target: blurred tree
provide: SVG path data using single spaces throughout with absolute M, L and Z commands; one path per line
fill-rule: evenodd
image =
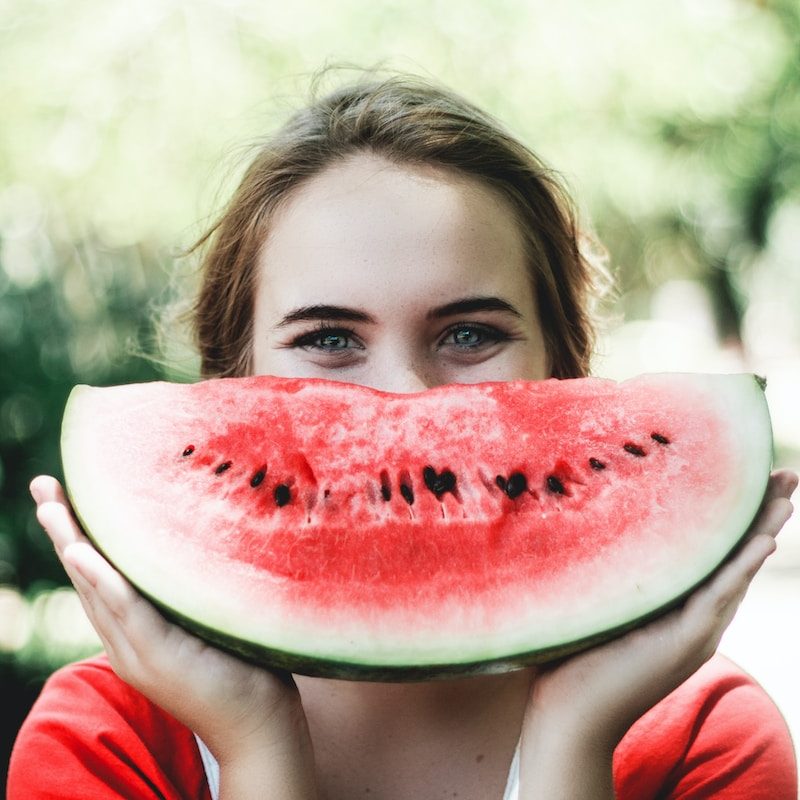
M 60 420 L 68 392 L 77 383 L 109 384 L 152 379 L 161 375 L 153 363 L 133 357 L 150 331 L 150 309 L 154 287 L 129 280 L 141 255 L 137 247 L 106 254 L 106 286 L 96 286 L 80 266 L 80 254 L 91 251 L 95 260 L 102 251 L 92 241 L 73 244 L 73 262 L 64 269 L 54 271 L 53 278 L 18 287 L 6 277 L 0 292 L 0 360 L 4 364 L 0 379 L 0 495 L 3 509 L 0 518 L 0 583 L 14 584 L 26 591 L 40 582 L 62 584 L 66 579 L 35 519 L 26 485 L 38 473 L 60 474 L 59 443 Z M 83 306 L 79 322 L 67 298 L 70 292 L 79 292 Z M 67 288 L 78 272 L 84 275 L 79 287 Z
M 770 223 L 782 203 L 800 192 L 800 6 L 793 0 L 777 0 L 758 4 L 778 22 L 786 43 L 784 60 L 773 76 L 750 92 L 733 112 L 714 118 L 680 115 L 662 121 L 661 134 L 666 144 L 685 159 L 686 167 L 713 184 L 714 203 L 686 201 L 681 209 L 674 208 L 656 225 L 671 232 L 675 239 L 683 241 L 701 268 L 701 277 L 714 303 L 719 335 L 723 341 L 742 346 L 742 324 L 748 296 L 742 277 L 768 246 Z M 708 190 L 697 193 L 700 198 L 708 198 Z

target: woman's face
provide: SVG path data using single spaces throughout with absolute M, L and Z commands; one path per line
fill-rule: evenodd
M 522 238 L 509 203 L 491 189 L 472 179 L 430 167 L 399 166 L 365 152 L 331 167 L 301 186 L 277 213 L 261 254 L 254 320 L 254 373 L 288 377 L 317 377 L 360 384 L 387 391 L 413 392 L 441 384 L 547 378 L 549 371 L 533 290 L 526 269 Z

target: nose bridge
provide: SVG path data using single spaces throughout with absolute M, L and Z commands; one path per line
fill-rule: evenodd
M 433 383 L 418 365 L 396 365 L 387 365 L 382 387 L 387 391 L 399 393 L 412 393 L 422 391 L 431 387 Z
M 436 384 L 436 378 L 433 374 L 432 368 L 420 354 L 414 352 L 412 348 L 406 348 L 400 347 L 390 354 L 384 353 L 383 363 L 381 373 L 380 388 L 386 391 L 401 393 L 412 393 L 422 391 Z

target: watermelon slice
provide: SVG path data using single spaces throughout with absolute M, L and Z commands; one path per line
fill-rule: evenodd
M 417 394 L 397 395 L 333 381 L 263 377 L 211 380 L 191 385 L 154 383 L 105 388 L 75 387 L 63 420 L 62 455 L 69 497 L 90 538 L 114 565 L 166 614 L 215 644 L 259 663 L 307 674 L 371 680 L 406 680 L 503 670 L 560 657 L 629 628 L 676 603 L 726 559 L 746 531 L 763 498 L 772 458 L 771 426 L 761 382 L 752 375 L 655 374 L 620 383 L 595 378 L 444 386 Z

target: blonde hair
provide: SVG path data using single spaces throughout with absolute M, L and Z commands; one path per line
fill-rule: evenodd
M 503 195 L 514 209 L 525 241 L 530 275 L 534 285 L 553 378 L 580 377 L 588 374 L 596 333 L 592 306 L 608 276 L 602 263 L 588 253 L 567 194 L 555 174 L 493 118 L 450 90 L 412 76 L 393 76 L 387 79 L 363 79 L 317 98 L 296 113 L 260 147 L 220 217 L 188 252 L 203 252 L 200 288 L 191 312 L 194 336 L 201 360 L 202 377 L 240 376 L 251 372 L 253 313 L 258 257 L 276 209 L 302 183 L 334 163 L 361 151 L 368 151 L 399 164 L 436 166 L 477 178 Z

